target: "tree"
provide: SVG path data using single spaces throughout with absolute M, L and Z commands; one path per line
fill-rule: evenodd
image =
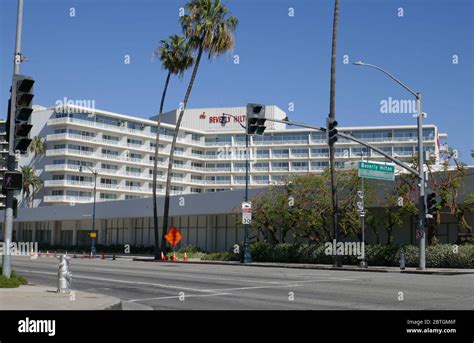
M 331 237 L 331 229 L 333 216 L 330 187 L 330 171 L 326 170 L 322 175 L 307 175 L 295 176 L 286 181 L 285 185 L 271 186 L 267 192 L 262 192 L 252 199 L 253 209 L 252 228 L 259 231 L 269 243 L 284 243 L 288 233 L 291 233 L 294 238 L 301 238 L 309 242 L 318 243 L 329 241 Z M 355 170 L 346 171 L 338 170 L 336 175 L 338 184 L 338 192 L 344 195 L 340 204 L 341 211 L 340 222 L 342 232 L 346 235 L 352 235 L 360 233 L 360 218 L 357 209 L 357 193 L 360 181 Z M 366 199 L 371 199 L 372 193 L 371 185 L 366 184 Z
M 168 71 L 161 99 L 159 113 L 157 120 L 157 130 L 155 142 L 154 162 L 153 171 L 153 209 L 154 223 L 155 245 L 155 260 L 160 258 L 158 230 L 157 197 L 156 189 L 157 185 L 157 169 L 159 145 L 159 140 L 161 117 L 163 111 L 164 103 L 171 75 L 175 75 L 182 76 L 187 69 L 191 67 L 194 62 L 190 46 L 184 37 L 177 35 L 171 35 L 168 40 L 160 40 L 160 46 L 153 53 L 154 58 L 159 58 L 163 68 Z
M 29 166 L 22 166 L 21 169 L 23 176 L 23 188 L 22 186 L 23 194 L 23 199 L 28 207 L 33 207 L 34 194 L 42 188 L 42 182 L 39 176 L 36 175 L 34 169 Z
M 34 136 L 30 144 L 29 148 L 30 152 L 34 153 L 34 154 L 35 159 L 38 155 L 41 155 L 45 153 L 46 149 L 46 145 L 43 139 L 39 136 Z
M 192 49 L 197 50 L 197 55 L 189 84 L 187 88 L 177 121 L 173 136 L 169 158 L 165 194 L 163 224 L 163 235 L 161 243 L 161 252 L 166 248 L 166 242 L 164 238 L 168 229 L 169 211 L 171 184 L 173 160 L 176 142 L 184 112 L 186 108 L 197 73 L 203 52 L 207 52 L 209 60 L 213 57 L 218 56 L 232 49 L 234 45 L 234 33 L 238 22 L 237 18 L 231 16 L 226 6 L 221 4 L 221 0 L 193 0 L 185 5 L 186 14 L 180 17 L 180 22 L 184 33 Z
M 474 198 L 473 194 L 468 194 L 463 203 L 459 204 L 459 200 L 460 190 L 464 182 L 466 171 L 465 165 L 456 158 L 455 149 L 449 148 L 439 154 L 442 161 L 443 170 L 439 171 L 433 169 L 434 159 L 427 160 L 427 166 L 430 177 L 430 186 L 433 192 L 437 194 L 442 199 L 436 207 L 436 212 L 435 219 L 429 233 L 432 243 L 436 243 L 437 226 L 441 223 L 441 214 L 446 213 L 455 217 L 459 228 L 468 232 L 460 233 L 458 241 L 462 241 L 462 236 L 472 236 L 472 227 L 467 221 L 465 215 L 469 212 L 473 210 Z

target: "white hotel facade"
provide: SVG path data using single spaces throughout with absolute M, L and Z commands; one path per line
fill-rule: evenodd
M 96 201 L 121 200 L 148 197 L 152 195 L 152 179 L 155 137 L 157 129 L 156 118 L 146 119 L 99 110 L 69 105 L 62 108 L 46 108 L 37 106 L 31 117 L 33 128 L 30 136 L 39 135 L 45 139 L 46 153 L 34 157 L 31 153 L 20 157 L 19 166 L 32 165 L 43 181 L 43 188 L 35 195 L 34 206 L 85 203 L 93 201 L 94 177 L 89 168 L 98 172 Z M 245 185 L 245 132 L 238 122 L 245 124 L 245 107 L 188 109 L 183 118 L 174 156 L 172 194 L 217 192 L 225 190 L 242 189 Z M 250 136 L 250 188 L 257 188 L 280 182 L 289 176 L 298 174 L 321 173 L 328 165 L 328 147 L 326 143 L 325 133 L 307 129 L 287 129 L 284 124 L 267 121 L 264 136 Z M 406 161 L 416 152 L 417 132 L 414 126 L 339 127 L 339 130 L 371 143 L 388 153 Z M 158 194 L 163 193 L 170 149 L 174 129 L 179 110 L 163 113 L 159 139 L 160 141 L 158 167 Z M 336 160 L 339 167 L 349 167 L 363 156 L 374 161 L 386 161 L 385 157 L 373 152 L 369 152 L 359 144 L 340 138 L 336 145 Z M 446 138 L 446 134 L 440 134 L 436 125 L 424 125 L 424 148 L 439 159 L 439 140 Z M 266 106 L 266 115 L 271 118 L 282 119 L 287 115 L 276 106 Z M 225 126 L 219 121 L 223 113 L 228 114 Z

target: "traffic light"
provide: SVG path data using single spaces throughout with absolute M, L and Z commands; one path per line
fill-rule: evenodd
M 265 122 L 266 121 L 265 116 L 265 106 L 258 104 L 247 104 L 247 134 L 253 134 L 262 135 L 266 129 Z
M 32 127 L 30 123 L 30 118 L 33 111 L 32 104 L 32 100 L 34 96 L 32 92 L 34 83 L 35 82 L 31 77 L 23 75 L 14 75 L 13 78 L 11 93 L 11 97 L 8 104 L 8 118 L 6 123 L 7 133 L 7 138 L 9 144 L 13 144 L 13 150 L 22 153 L 26 153 L 32 139 L 28 137 Z M 13 114 L 15 123 L 14 132 L 14 141 L 13 143 L 9 141 L 10 123 L 10 118 Z
M 427 198 L 427 210 L 428 214 L 433 215 L 435 214 L 436 210 L 437 203 L 436 198 L 436 193 L 430 193 Z
M 337 133 L 338 133 L 337 126 L 338 124 L 336 120 L 332 118 L 327 118 L 327 122 L 326 129 L 327 127 L 326 133 L 328 145 L 333 145 L 338 140 Z

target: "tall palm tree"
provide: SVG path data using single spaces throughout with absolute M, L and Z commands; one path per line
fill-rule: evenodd
M 335 103 L 335 94 L 336 58 L 337 36 L 338 25 L 339 9 L 339 0 L 335 0 L 333 24 L 332 45 L 330 80 L 330 109 L 329 118 L 336 120 Z M 332 204 L 333 210 L 333 227 L 334 239 L 338 240 L 339 238 L 338 206 L 337 193 L 337 187 L 335 165 L 335 147 L 331 143 L 329 147 L 330 151 L 330 159 L 331 181 Z M 334 264 L 340 267 L 341 262 L 337 255 L 335 257 Z
M 29 166 L 22 166 L 21 169 L 23 176 L 23 184 L 22 188 L 23 192 L 23 201 L 26 201 L 26 205 L 29 207 L 32 207 L 35 193 L 36 192 L 41 189 L 42 183 L 40 178 L 35 173 L 34 169 Z
M 46 145 L 43 139 L 39 136 L 34 136 L 30 144 L 29 148 L 30 152 L 34 153 L 34 158 L 35 158 L 39 155 L 41 155 L 45 153 L 46 149 Z
M 197 51 L 197 54 L 192 74 L 189 83 L 177 121 L 173 137 L 168 164 L 164 206 L 163 235 L 161 243 L 162 252 L 166 246 L 165 235 L 168 229 L 171 178 L 175 146 L 181 123 L 190 95 L 193 86 L 203 53 L 207 51 L 209 59 L 222 54 L 233 48 L 234 44 L 234 34 L 238 21 L 236 17 L 230 16 L 230 13 L 226 6 L 221 4 L 221 0 L 192 0 L 185 5 L 186 14 L 180 17 L 180 22 L 184 33 L 189 42 L 190 46 Z
M 168 40 L 160 40 L 160 46 L 153 52 L 153 57 L 157 57 L 160 59 L 163 69 L 168 71 L 161 99 L 159 114 L 157 120 L 157 130 L 155 142 L 154 162 L 153 171 L 153 210 L 154 222 L 155 244 L 155 259 L 159 259 L 159 248 L 158 225 L 157 202 L 157 196 L 156 192 L 157 182 L 157 167 L 159 143 L 159 136 L 161 119 L 161 115 L 163 111 L 164 103 L 171 75 L 175 75 L 182 76 L 187 69 L 191 67 L 194 62 L 190 46 L 187 41 L 186 38 L 178 35 L 171 35 Z

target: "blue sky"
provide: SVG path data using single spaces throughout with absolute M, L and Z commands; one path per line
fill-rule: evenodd
M 423 110 L 428 113 L 427 122 L 438 125 L 441 131 L 448 133 L 448 144 L 458 149 L 463 161 L 474 164 L 469 152 L 474 147 L 473 78 L 473 2 L 469 0 L 341 0 L 338 51 L 336 98 L 336 115 L 341 126 L 415 124 L 416 119 L 408 114 L 380 114 L 380 101 L 389 99 L 410 100 L 410 94 L 376 70 L 353 66 L 352 61 L 361 60 L 387 68 L 413 89 L 423 93 Z M 151 62 L 151 53 L 161 40 L 174 33 L 181 33 L 178 21 L 178 10 L 186 1 L 166 0 L 25 0 L 22 52 L 31 60 L 23 63 L 21 72 L 36 78 L 35 103 L 50 106 L 61 98 L 95 100 L 96 108 L 147 118 L 157 112 L 166 73 L 162 70 L 158 61 Z M 287 112 L 291 119 L 323 126 L 329 109 L 329 79 L 333 0 L 222 0 L 239 20 L 234 51 L 215 59 L 202 61 L 188 107 L 242 106 L 250 101 L 277 105 Z M 16 1 L 0 0 L 0 82 L 0 108 L 6 110 L 12 67 L 11 57 L 14 48 Z M 181 102 L 190 76 L 190 70 L 182 79 L 172 78 L 165 106 L 166 111 L 174 108 Z M 130 55 L 131 64 L 124 64 L 124 55 Z M 287 111 L 289 102 L 294 103 L 294 112 Z M 349 64 L 343 64 L 343 55 L 349 56 Z M 234 64 L 235 53 L 240 57 L 240 64 Z M 75 8 L 75 17 L 69 17 L 70 8 Z M 294 17 L 287 15 L 290 7 L 294 8 Z M 458 55 L 458 64 L 453 64 L 453 55 Z M 403 8 L 403 16 L 399 17 L 399 8 Z

